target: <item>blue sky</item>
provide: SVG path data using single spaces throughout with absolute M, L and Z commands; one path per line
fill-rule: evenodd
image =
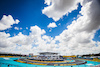
M 31 0 L 27 1 L 29 0 L 22 1 L 24 0 L 19 1 L 21 0 L 15 1 L 17 0 L 13 1 L 14 0 L 8 1 L 6 0 L 6 2 L 3 0 L 0 4 L 1 4 L 1 8 L 0 17 L 1 19 L 3 15 L 12 15 L 14 19 L 19 19 L 20 23 L 18 24 L 13 25 L 11 29 L 10 28 L 9 32 L 11 35 L 12 36 L 14 35 L 14 31 L 16 35 L 17 33 L 18 35 L 19 31 L 24 32 L 22 33 L 28 35 L 29 31 L 30 30 L 26 30 L 26 27 L 30 28 L 30 26 L 32 26 L 36 25 L 40 27 L 41 29 L 45 29 L 46 31 L 46 35 L 48 35 L 54 37 L 57 35 L 59 35 L 65 28 L 66 30 L 67 25 L 71 24 L 72 20 L 75 20 L 72 18 L 77 17 L 77 13 L 78 15 L 81 7 L 81 6 L 80 4 L 77 10 L 75 10 L 67 16 L 65 16 L 61 19 L 58 21 L 56 21 L 57 26 L 60 22 L 62 24 L 58 27 L 52 30 L 52 32 L 49 32 L 49 28 L 48 30 L 47 25 L 51 22 L 56 22 L 52 19 L 47 17 L 46 15 L 42 14 L 42 10 L 46 5 L 44 4 L 44 0 L 37 0 L 39 1 L 33 0 Z M 21 27 L 24 29 L 17 31 L 19 30 L 15 30 L 14 27 Z M 6 6 L 3 5 L 5 2 Z M 8 31 L 7 29 L 6 32 Z
M 45 47 L 48 47 L 48 46 L 46 46 L 49 42 L 49 46 L 50 47 L 52 47 L 50 44 L 52 44 L 52 42 L 55 41 L 54 45 L 57 46 L 52 50 L 51 48 L 48 48 L 44 50 L 42 49 L 44 51 L 51 51 L 47 49 L 51 49 L 51 50 L 55 52 L 59 52 L 65 54 L 62 52 L 66 51 L 65 55 L 66 54 L 69 54 L 69 56 L 71 52 L 67 52 L 67 50 L 74 49 L 73 47 L 78 46 L 84 42 L 85 44 L 92 44 L 91 47 L 93 47 L 93 51 L 95 48 L 96 47 L 92 45 L 95 44 L 99 45 L 100 37 L 100 30 L 99 19 L 95 18 L 96 19 L 92 19 L 93 17 L 88 14 L 88 10 L 93 9 L 87 7 L 93 5 L 94 7 L 98 7 L 98 5 L 96 5 L 94 6 L 95 3 L 98 3 L 92 0 L 89 2 L 88 0 L 76 1 L 75 2 L 67 1 L 69 2 L 62 0 L 63 1 L 59 0 L 58 2 L 59 6 L 56 4 L 57 0 L 56 1 L 46 0 L 8 0 L 1 0 L 0 3 L 0 21 L 3 17 L 4 14 L 6 16 L 11 15 L 15 21 L 17 18 L 20 22 L 18 24 L 14 24 L 10 25 L 11 27 L 3 29 L 0 28 L 0 32 L 2 33 L 2 32 L 10 34 L 11 35 L 7 37 L 8 39 L 6 40 L 4 42 L 8 40 L 12 43 L 15 44 L 15 49 L 11 50 L 12 49 L 8 47 L 4 47 L 6 48 L 10 51 L 9 52 L 21 53 L 20 50 L 20 48 L 23 49 L 22 52 L 25 52 L 23 47 L 26 47 L 21 41 L 11 42 L 9 39 L 11 39 L 12 41 L 12 38 L 16 40 L 16 37 L 20 37 L 19 38 L 23 36 L 23 37 L 27 36 L 28 37 L 32 35 L 35 36 L 34 34 L 34 30 L 32 27 L 40 28 L 42 32 L 43 29 L 46 32 L 43 34 L 38 34 L 40 35 L 40 39 L 36 39 L 38 45 L 37 45 L 34 43 L 32 43 L 36 41 L 34 39 L 29 43 L 30 47 L 31 48 L 38 52 L 41 50 L 40 45 L 38 44 L 41 44 L 43 38 L 43 42 L 47 42 L 45 43 Z M 95 17 L 96 17 L 100 17 L 99 16 L 99 12 L 95 12 L 100 10 L 94 9 L 96 10 L 92 12 L 94 16 L 94 12 L 97 13 L 98 13 L 98 16 L 95 13 Z M 2 48 L 2 45 L 6 45 L 8 44 L 4 44 L 0 43 L 2 44 L 1 46 L 2 50 L 4 50 L 4 48 Z M 86 52 L 89 53 L 99 53 L 94 51 L 92 52 Z M 61 48 L 65 47 L 66 45 L 67 47 L 63 49 L 65 50 L 61 50 Z M 29 53 L 28 51 L 32 52 L 32 50 L 28 50 L 27 48 L 27 53 Z M 22 38 L 23 40 L 26 39 L 25 41 L 29 39 L 25 38 Z M 81 35 L 79 36 L 81 38 L 77 39 L 79 37 L 77 36 L 75 35 Z M 50 27 L 48 27 L 50 23 L 52 24 Z M 77 42 L 75 45 L 74 42 L 76 40 Z M 84 39 L 81 41 L 79 41 L 79 39 Z M 53 22 L 55 24 L 53 28 Z M 22 47 L 21 47 L 17 45 L 21 45 Z M 81 18 L 79 17 L 83 17 L 83 19 Z M 97 27 L 96 27 L 95 23 L 96 25 L 97 23 Z M 73 42 L 73 44 L 71 43 L 69 42 Z M 67 4 L 70 3 L 71 5 Z M 90 20 L 90 22 L 87 21 Z M 3 23 L 2 20 L 1 23 Z M 22 34 L 22 35 L 20 34 L 21 32 Z M 39 43 L 39 41 L 40 41 L 41 43 Z M 63 45 L 63 46 L 61 45 L 62 43 Z M 59 48 L 59 49 L 56 48 L 60 47 Z M 96 22 L 91 22 L 94 21 Z M 91 25 L 90 27 L 88 26 Z M 71 44 L 73 45 L 68 45 Z M 19 49 L 16 48 L 18 47 Z M 82 53 L 81 51 L 80 54 Z M 95 0 L 97 1 L 99 0 Z M 95 26 L 93 26 L 94 24 Z M 33 30 L 31 30 L 32 28 Z M 33 31 L 33 33 L 31 32 Z M 3 39 L 2 37 L 1 39 Z M 61 2 L 63 3 L 60 3 Z M 90 3 L 91 2 L 93 3 Z M 89 18 L 90 17 L 92 18 Z M 95 21 L 96 20 L 98 21 Z M 18 29 L 15 29 L 16 28 Z M 51 41 L 48 41 L 49 40 Z M 88 43 L 87 42 L 88 40 Z M 57 43 L 58 42 L 60 43 Z M 76 45 L 77 44 L 79 45 Z M 19 51 L 16 51 L 17 50 Z

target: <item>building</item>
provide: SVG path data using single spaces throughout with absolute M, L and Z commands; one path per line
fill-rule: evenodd
M 33 57 L 33 53 L 29 53 L 29 57 Z
M 37 57 L 44 59 L 53 60 L 57 59 L 55 60 L 60 59 L 61 59 L 61 56 L 57 54 L 59 53 L 50 52 L 42 52 L 38 53 L 41 54 Z

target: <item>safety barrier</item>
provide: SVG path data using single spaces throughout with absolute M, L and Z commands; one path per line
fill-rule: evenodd
M 33 64 L 34 65 L 39 65 L 52 66 L 69 66 L 82 65 L 88 63 L 85 61 L 81 61 L 77 60 L 77 62 L 71 62 L 59 63 L 50 63 L 38 62 L 30 61 L 22 59 L 23 60 L 14 60 L 21 63 Z
M 0 67 L 5 67 L 3 66 L 10 67 L 21 67 L 23 66 L 17 65 L 6 63 L 0 63 Z
M 84 60 L 91 61 L 100 62 L 100 59 L 94 58 L 93 60 L 87 59 L 81 59 L 77 58 L 80 60 Z
M 23 66 L 17 65 L 6 63 L 0 63 L 0 67 L 29 67 L 31 67 L 26 65 L 26 66 L 25 65 Z M 91 66 L 85 65 L 80 66 L 82 65 L 78 65 L 74 66 L 69 64 L 69 66 L 68 67 L 100 67 L 100 65 L 93 65 L 95 66 L 89 65 Z M 66 67 L 68 66 L 63 66 L 66 64 L 63 65 L 62 63 L 59 67 L 61 66 L 62 67 Z M 54 64 L 56 65 L 52 66 L 53 67 L 58 67 L 58 65 Z M 34 67 L 42 67 L 37 65 L 35 66 L 31 66 Z M 44 67 L 49 67 L 47 66 L 41 66 Z M 41 63 L 40 65 L 42 65 Z M 51 66 L 50 65 L 50 67 L 51 67 Z
M 34 60 L 24 59 L 28 61 L 38 62 L 42 62 L 46 63 L 44 62 L 49 63 L 54 63 L 65 62 L 70 62 L 72 60 L 68 61 L 44 61 Z

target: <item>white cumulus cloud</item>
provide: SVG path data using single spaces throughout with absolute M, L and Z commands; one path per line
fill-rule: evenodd
M 28 29 L 28 27 L 25 28 Z
M 18 27 L 14 27 L 15 30 L 19 30 L 19 28 Z
M 20 23 L 19 22 L 19 20 L 17 18 L 15 21 L 11 15 L 5 16 L 7 15 L 3 15 L 2 19 L 0 21 L 0 30 L 5 30 L 12 27 L 11 25 L 16 24 Z
M 4 32 L 0 32 L 0 47 L 3 48 L 10 46 L 13 44 L 10 40 L 9 42 L 9 39 L 8 39 L 10 35 L 8 32 L 7 34 Z
M 68 27 L 67 25 L 67 29 L 63 30 L 63 32 L 57 36 L 54 37 L 54 38 L 50 36 L 45 35 L 46 31 L 43 29 L 42 29 L 36 25 L 35 26 L 31 26 L 29 35 L 25 35 L 20 32 L 19 34 L 12 37 L 11 38 L 9 32 L 8 34 L 4 32 L 0 32 L 0 51 L 4 51 L 6 47 L 7 52 L 22 53 L 27 53 L 27 54 L 31 52 L 32 53 L 36 54 L 37 52 L 48 51 L 58 52 L 63 55 L 75 55 L 79 54 L 77 55 L 87 54 L 96 53 L 100 53 L 100 42 L 93 41 L 94 36 L 96 32 L 96 31 L 100 29 L 100 3 L 98 1 L 100 0 L 85 0 L 81 3 L 82 7 L 80 13 L 81 15 L 78 17 L 79 18 L 73 21 L 72 22 Z M 64 9 L 69 7 L 68 6 L 70 6 L 73 7 L 72 11 L 73 9 L 74 11 L 74 7 L 72 6 L 70 4 L 70 0 L 65 0 L 67 1 L 69 1 L 69 5 L 67 4 L 67 7 L 65 4 L 65 6 L 61 4 L 60 3 L 60 7 L 62 5 L 62 10 L 60 11 L 66 10 Z M 52 6 L 53 0 L 46 0 L 45 3 L 46 4 L 50 6 Z M 60 1 L 60 2 L 65 1 L 63 0 L 61 1 L 59 0 L 58 1 L 57 3 L 59 4 L 59 2 Z M 71 3 L 73 5 L 75 1 L 73 1 L 73 4 Z M 59 6 L 59 5 L 56 5 L 58 8 Z M 53 7 L 55 8 L 54 5 Z M 63 13 L 62 16 L 64 15 Z
M 57 26 L 55 22 L 51 22 L 53 23 L 48 23 L 50 24 L 46 27 L 50 28 L 54 28 L 57 27 Z
M 31 26 L 30 31 L 32 31 L 28 34 L 30 35 L 25 35 L 21 33 L 23 32 L 19 32 L 19 34 L 12 37 L 10 37 L 10 34 L 6 34 L 5 32 L 0 32 L 0 47 L 1 51 L 0 49 L 1 53 L 3 50 L 3 53 L 6 48 L 8 50 L 4 52 L 11 52 L 18 53 L 16 52 L 21 53 L 19 52 L 24 53 L 26 53 L 24 54 L 31 52 L 32 51 L 33 53 L 33 49 L 34 49 L 37 47 L 31 48 L 35 45 L 40 45 L 46 43 L 45 41 L 44 43 L 45 35 L 42 40 L 42 35 L 46 34 L 45 33 L 45 30 L 40 28 L 39 27 L 35 25 L 36 26 Z M 35 51 L 37 51 L 35 53 L 40 49 L 36 50 L 38 49 L 34 50 Z M 51 37 L 47 38 L 48 39 L 47 42 L 49 40 L 50 42 L 49 38 Z M 12 48 L 13 46 L 13 50 Z
M 56 21 L 57 21 L 65 15 L 67 15 L 67 14 L 72 12 L 73 10 L 77 9 L 78 5 L 78 3 L 82 1 L 83 0 L 45 0 L 44 4 L 48 5 L 49 6 L 45 7 L 44 8 L 42 11 L 42 13 L 46 15 L 50 18 L 51 18 Z
M 22 30 L 22 27 L 18 28 L 20 27 L 14 27 L 15 30 Z
M 100 29 L 100 22 L 99 24 L 100 18 L 99 20 L 100 16 L 100 10 L 99 6 L 100 8 L 100 2 L 99 4 L 98 0 L 91 0 L 86 2 L 87 1 L 85 0 L 85 2 L 83 0 L 84 4 L 82 6 L 84 7 L 82 7 L 80 12 L 82 15 L 81 17 L 80 15 L 78 19 L 73 21 L 72 24 L 71 23 L 68 27 L 67 25 L 67 29 L 63 31 L 60 35 L 55 37 L 55 40 L 58 40 L 60 42 L 59 47 L 60 45 L 59 49 L 62 49 L 63 47 L 67 49 L 64 50 L 64 49 L 61 51 L 66 53 L 64 54 L 87 54 L 94 53 L 98 53 L 100 52 L 100 48 L 99 44 L 97 48 L 96 44 L 98 44 L 94 41 L 93 40 L 95 34 L 98 29 Z
M 20 30 L 22 30 L 22 27 L 20 27 Z

